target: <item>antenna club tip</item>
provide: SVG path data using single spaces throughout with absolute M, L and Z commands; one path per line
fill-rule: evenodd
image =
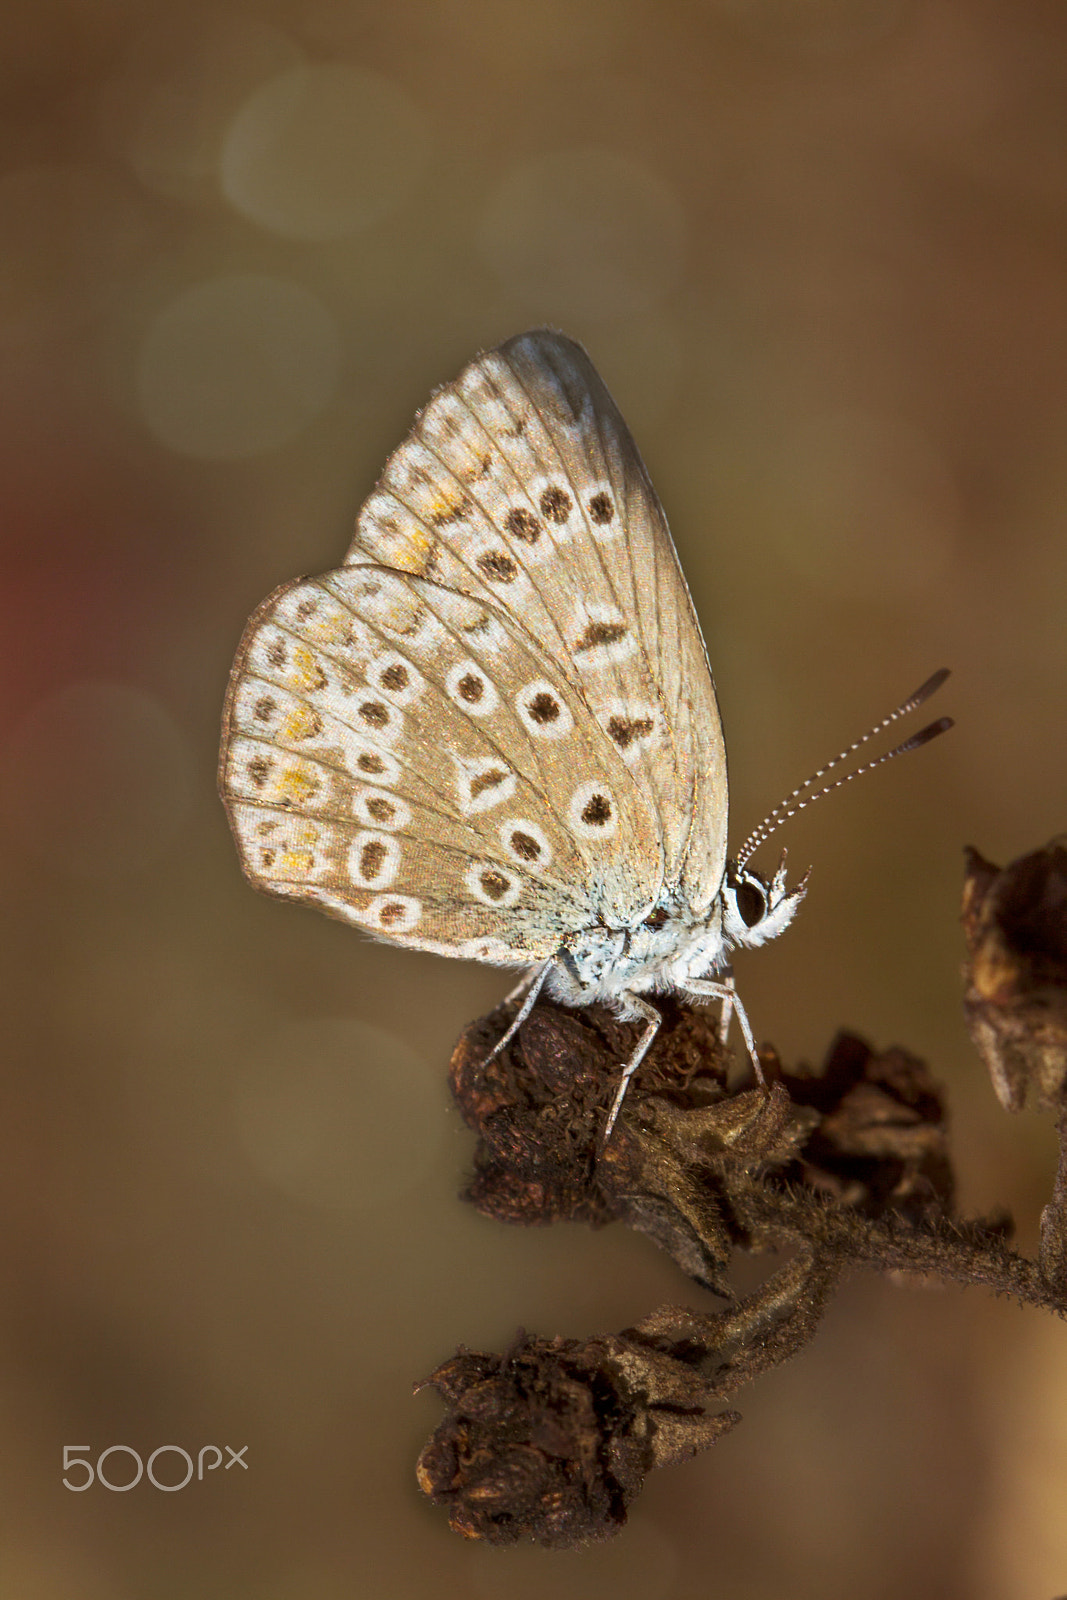
M 949 717 L 942 717 L 919 731 L 889 754 L 893 756 L 905 753 L 920 748 L 955 725 L 953 719 Z
M 951 674 L 951 669 L 941 668 L 927 679 L 911 698 L 911 705 L 916 706 L 924 701 L 939 689 Z

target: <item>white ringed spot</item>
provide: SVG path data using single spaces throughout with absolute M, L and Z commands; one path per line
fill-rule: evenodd
M 358 919 L 367 926 L 386 935 L 408 932 L 418 924 L 422 911 L 421 901 L 415 897 L 400 895 L 380 895 L 371 900 Z
M 515 706 L 521 721 L 529 734 L 536 739 L 555 740 L 563 737 L 573 729 L 573 716 L 555 686 L 547 680 L 534 680 L 523 687 L 515 697 Z
M 471 894 L 482 904 L 496 908 L 506 908 L 515 904 L 521 892 L 522 883 L 519 876 L 494 862 L 472 862 L 465 875 L 465 883 Z
M 551 862 L 553 853 L 543 830 L 535 823 L 525 818 L 513 818 L 500 827 L 500 838 L 504 849 L 511 860 L 525 871 L 536 874 L 545 870 Z
M 628 658 L 638 649 L 638 642 L 634 631 L 618 608 L 603 604 L 583 602 L 580 606 L 575 624 L 570 631 L 569 641 L 574 661 L 580 670 L 598 670 Z
M 404 719 L 401 710 L 371 687 L 356 691 L 352 699 L 349 716 L 354 727 L 375 741 L 389 747 L 397 743 L 403 731 Z
M 404 657 L 395 652 L 386 652 L 370 664 L 367 673 L 369 687 L 396 705 L 406 705 L 416 699 L 424 686 L 423 678 Z
M 583 839 L 604 839 L 614 835 L 618 826 L 618 808 L 613 792 L 607 784 L 597 780 L 591 780 L 577 787 L 570 800 L 567 810 L 568 821 L 576 834 Z
M 376 780 L 383 786 L 394 786 L 399 783 L 402 769 L 396 757 L 385 748 L 349 736 L 345 741 L 344 750 L 346 767 L 355 776 L 365 779 Z
M 511 798 L 517 786 L 517 776 L 500 758 L 491 757 L 468 759 L 453 755 L 457 771 L 456 778 L 461 809 L 468 815 L 483 812 Z
M 629 764 L 636 763 L 642 752 L 657 741 L 662 731 L 662 720 L 659 708 L 649 703 L 614 699 L 595 706 L 597 719 L 624 760 Z
M 450 670 L 446 679 L 446 689 L 450 698 L 467 716 L 478 717 L 489 715 L 499 705 L 499 696 L 493 683 L 483 669 L 469 658 L 455 664 Z
M 396 876 L 400 863 L 400 845 L 397 839 L 383 832 L 369 830 L 358 833 L 349 848 L 348 869 L 350 880 L 360 888 L 381 889 L 388 888 Z
M 385 790 L 368 787 L 354 791 L 353 800 L 353 813 L 370 828 L 379 828 L 385 831 L 395 831 L 409 826 L 411 822 L 411 811 L 407 804 L 397 796 Z

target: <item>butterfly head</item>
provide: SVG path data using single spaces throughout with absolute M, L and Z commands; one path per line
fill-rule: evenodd
M 725 942 L 729 947 L 757 947 L 776 937 L 789 925 L 806 891 L 808 873 L 792 888 L 787 888 L 784 850 L 773 878 L 767 879 L 747 865 L 739 866 L 729 861 L 721 891 L 723 930 Z

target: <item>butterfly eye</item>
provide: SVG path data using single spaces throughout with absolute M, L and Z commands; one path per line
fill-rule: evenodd
M 736 887 L 736 902 L 738 911 L 746 926 L 751 928 L 763 919 L 766 911 L 766 899 L 762 889 L 756 882 L 746 879 Z

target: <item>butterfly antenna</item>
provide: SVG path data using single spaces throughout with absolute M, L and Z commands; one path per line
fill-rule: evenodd
M 893 711 L 799 785 L 764 818 L 743 843 L 736 857 L 737 868 L 743 867 L 758 847 L 786 821 L 818 799 L 879 766 L 907 752 L 917 749 L 953 726 L 952 718 L 943 717 L 910 737 L 899 745 L 811 793 L 806 792 L 880 733 L 926 701 L 948 678 L 950 669 L 940 669 Z

